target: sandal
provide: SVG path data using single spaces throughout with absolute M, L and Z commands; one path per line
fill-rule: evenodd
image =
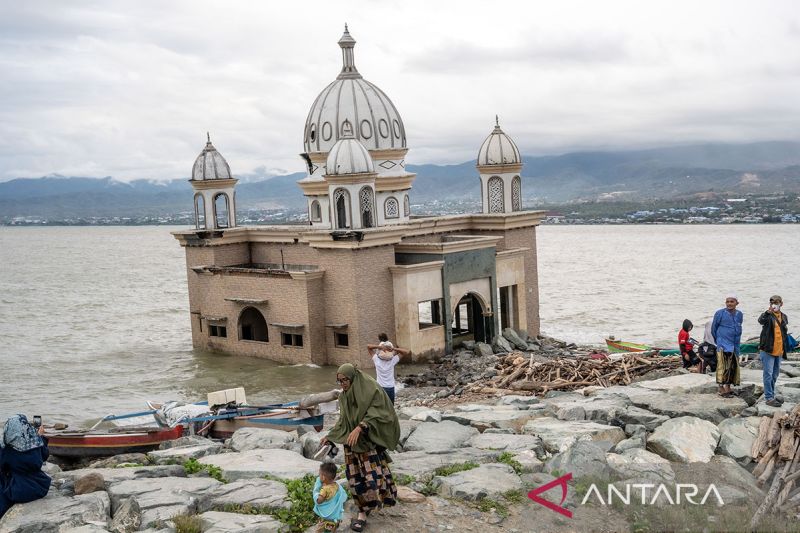
M 366 520 L 357 519 L 353 519 L 352 521 L 351 519 L 350 529 L 357 532 L 361 532 L 363 531 L 365 526 L 366 526 Z

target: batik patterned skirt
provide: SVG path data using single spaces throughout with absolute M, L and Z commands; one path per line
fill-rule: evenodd
M 392 506 L 396 505 L 397 491 L 389 466 L 386 453 L 375 449 L 362 453 L 358 453 L 351 451 L 349 446 L 344 446 L 346 475 L 351 493 L 361 512 L 380 508 L 384 506 Z
M 733 385 L 738 386 L 740 383 L 740 369 L 737 356 L 732 352 L 725 352 L 721 350 L 717 350 L 717 359 L 716 380 L 719 385 Z

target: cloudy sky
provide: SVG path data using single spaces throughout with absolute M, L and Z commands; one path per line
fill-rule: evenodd
M 346 21 L 357 43 L 355 55 L 358 70 L 390 96 L 404 118 L 412 163 L 455 163 L 471 159 L 499 113 L 503 126 L 526 154 L 554 154 L 579 149 L 618 149 L 712 141 L 800 140 L 800 11 L 794 1 L 564 1 L 554 2 L 464 1 L 300 1 L 34 1 L 0 0 L 0 180 L 49 174 L 158 179 L 186 178 L 209 129 L 216 146 L 227 158 L 235 174 L 300 172 L 304 119 L 315 97 L 340 72 L 341 56 L 337 43 Z

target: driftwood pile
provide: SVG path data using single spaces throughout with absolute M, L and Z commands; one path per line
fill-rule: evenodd
M 762 417 L 759 427 L 758 435 L 752 446 L 751 455 L 758 462 L 752 473 L 757 479 L 757 483 L 763 487 L 770 486 L 764 499 L 751 520 L 751 528 L 755 529 L 763 517 L 774 511 L 797 514 L 800 503 L 800 452 L 800 404 L 788 412 L 778 411 L 771 417 Z
M 627 385 L 637 378 L 656 370 L 669 370 L 678 368 L 682 365 L 680 356 L 661 356 L 646 352 L 625 354 L 618 358 L 603 357 L 593 358 L 589 356 L 573 358 L 558 358 L 536 361 L 533 355 L 527 356 L 520 352 L 514 352 L 499 359 L 497 366 L 497 375 L 489 380 L 482 380 L 473 384 L 472 391 L 509 390 L 543 393 L 553 390 L 572 390 L 589 386 L 598 386 Z

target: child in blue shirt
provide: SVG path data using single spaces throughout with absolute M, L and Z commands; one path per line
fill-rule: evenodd
M 343 516 L 344 504 L 348 497 L 346 491 L 336 482 L 337 468 L 333 462 L 322 462 L 319 471 L 319 476 L 316 481 L 312 492 L 314 501 L 314 513 L 321 518 L 316 531 L 320 533 L 329 532 L 335 532 Z

